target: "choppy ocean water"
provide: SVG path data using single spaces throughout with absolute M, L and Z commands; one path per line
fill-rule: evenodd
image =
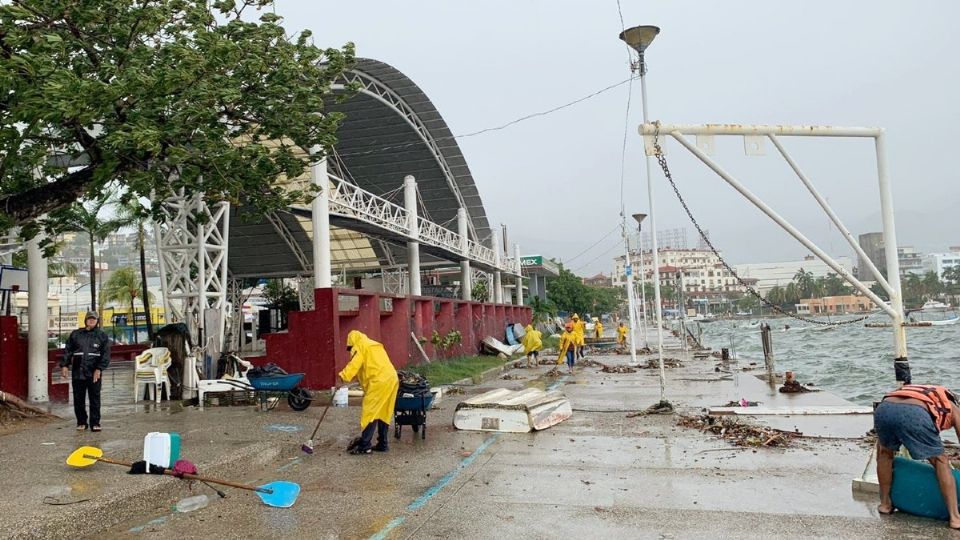
M 844 398 L 862 404 L 869 404 L 896 386 L 893 365 L 893 333 L 891 328 L 879 329 L 864 327 L 862 322 L 839 326 L 822 327 L 786 318 L 765 319 L 772 329 L 775 364 L 778 371 L 793 370 L 800 382 L 811 382 Z M 933 327 L 907 328 L 907 344 L 913 382 L 940 384 L 960 391 L 960 325 Z M 702 324 L 704 344 L 718 350 L 723 347 L 733 347 L 740 359 L 762 360 L 763 356 L 759 327 L 748 327 L 750 321 L 720 321 Z M 870 319 L 880 321 L 881 317 L 875 316 Z

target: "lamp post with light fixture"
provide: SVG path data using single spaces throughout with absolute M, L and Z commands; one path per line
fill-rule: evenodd
M 651 226 L 653 277 L 655 304 L 655 310 L 658 338 L 658 354 L 661 404 L 670 405 L 666 402 L 665 383 L 665 374 L 663 358 L 663 333 L 661 293 L 659 279 L 659 260 L 653 186 L 650 161 L 651 157 L 649 153 L 645 151 L 645 159 L 650 222 Z M 643 124 L 648 123 L 648 108 L 647 104 L 645 51 L 651 44 L 660 31 L 659 27 L 647 25 L 633 27 L 625 30 L 619 34 L 619 38 L 638 53 L 638 60 L 630 66 L 633 72 L 639 72 L 641 84 L 641 99 Z

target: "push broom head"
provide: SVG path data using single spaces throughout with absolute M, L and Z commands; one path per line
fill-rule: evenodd
M 314 453 L 313 442 L 314 441 L 310 440 L 301 446 L 301 450 L 306 453 L 308 454 L 312 454 Z

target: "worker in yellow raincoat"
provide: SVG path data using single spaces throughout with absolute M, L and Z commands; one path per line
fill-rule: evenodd
M 539 352 L 542 347 L 542 339 L 541 332 L 534 329 L 529 323 L 525 328 L 525 333 L 521 341 L 527 358 L 527 368 L 539 365 Z
M 626 344 L 626 338 L 628 331 L 628 329 L 622 321 L 621 321 L 616 329 L 617 336 L 616 339 L 619 348 L 624 348 Z
M 374 341 L 360 331 L 350 331 L 347 337 L 347 347 L 352 358 L 338 376 L 345 384 L 357 377 L 364 392 L 361 409 L 361 436 L 354 440 L 348 448 L 351 454 L 368 454 L 373 451 L 384 452 L 388 450 L 388 429 L 393 417 L 399 385 L 399 378 L 382 344 Z M 375 430 L 378 438 L 377 446 L 373 446 L 372 441 Z
M 575 346 L 575 359 L 584 358 L 586 353 L 584 352 L 585 344 L 586 324 L 579 316 L 576 312 L 572 317 L 573 325 L 573 331 L 576 339 Z
M 565 327 L 565 331 L 561 334 L 557 364 L 562 364 L 565 358 L 569 370 L 572 374 L 576 358 L 576 336 L 573 323 L 567 323 Z
M 602 337 L 604 328 L 602 323 L 599 318 L 594 318 L 595 324 L 595 338 L 599 338 L 598 339 Z

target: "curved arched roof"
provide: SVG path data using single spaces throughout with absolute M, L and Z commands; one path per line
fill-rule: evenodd
M 444 120 L 423 91 L 408 77 L 388 64 L 370 59 L 358 59 L 354 67 L 343 75 L 327 104 L 328 111 L 341 112 L 346 116 L 338 132 L 338 143 L 329 164 L 331 172 L 363 189 L 402 205 L 403 176 L 413 175 L 417 180 L 422 216 L 455 231 L 457 209 L 462 205 L 468 212 L 471 238 L 489 246 L 490 229 L 481 198 L 463 155 Z M 264 219 L 236 219 L 231 222 L 229 264 L 231 274 L 238 276 L 275 276 L 305 274 L 312 263 L 311 223 L 301 210 L 298 215 L 281 213 Z M 379 267 L 405 263 L 406 254 L 396 237 L 383 236 L 381 243 L 376 232 L 366 228 L 363 235 L 342 228 L 355 225 L 331 217 L 332 224 L 341 228 L 332 233 L 334 268 L 374 270 Z M 341 102 L 335 98 L 346 90 L 349 83 L 358 88 L 357 92 Z M 426 249 L 424 263 L 440 261 Z

